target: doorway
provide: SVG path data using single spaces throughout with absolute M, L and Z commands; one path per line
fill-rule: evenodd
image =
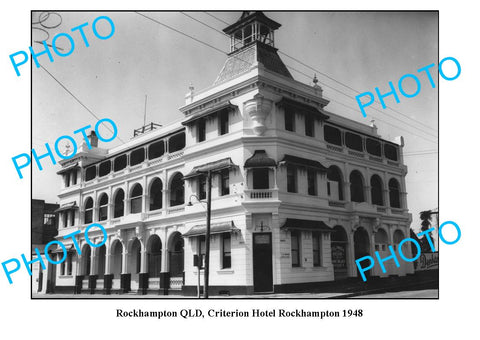
M 273 292 L 273 279 L 272 256 L 272 233 L 253 233 L 253 270 L 254 292 Z

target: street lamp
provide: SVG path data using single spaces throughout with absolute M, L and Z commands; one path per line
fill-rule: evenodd
M 209 287 L 209 268 L 210 246 L 210 235 L 211 213 L 211 197 L 212 175 L 212 171 L 198 171 L 199 175 L 200 174 L 206 175 L 206 196 L 207 204 L 206 209 L 207 213 L 206 220 L 205 246 L 205 256 L 204 279 L 204 298 L 206 299 L 210 296 L 208 295 Z M 200 199 L 195 195 L 191 195 L 190 198 L 194 197 L 201 203 Z M 190 199 L 188 205 L 191 206 L 192 204 Z M 200 270 L 198 276 L 200 278 Z

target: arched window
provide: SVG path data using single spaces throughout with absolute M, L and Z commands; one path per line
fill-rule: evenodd
M 371 178 L 370 182 L 371 188 L 371 192 L 372 204 L 379 205 L 381 206 L 384 205 L 383 200 L 383 186 L 381 178 L 377 175 L 373 175 Z
M 84 215 L 84 222 L 85 224 L 92 223 L 93 221 L 93 199 L 90 197 L 88 197 L 85 202 Z
M 163 186 L 162 182 L 159 178 L 155 178 L 150 188 L 150 205 L 149 209 L 150 211 L 157 210 L 162 208 L 162 194 Z
M 106 194 L 102 194 L 99 201 L 99 216 L 98 220 L 101 221 L 107 220 L 108 216 L 108 195 Z
M 387 233 L 386 233 L 384 229 L 380 228 L 375 234 L 375 250 L 378 251 L 387 251 L 388 239 Z
M 326 142 L 337 145 L 341 146 L 342 142 L 341 131 L 333 126 L 325 125 L 324 128 L 324 138 Z
M 131 192 L 130 199 L 130 213 L 134 214 L 135 213 L 140 213 L 142 210 L 142 198 L 143 190 L 141 185 L 136 183 Z
M 150 160 L 161 157 L 164 154 L 165 150 L 164 141 L 162 140 L 157 142 L 156 142 L 149 145 L 148 150 L 148 159 Z
M 327 171 L 327 192 L 328 196 L 335 200 L 343 200 L 343 177 L 339 168 L 335 166 L 330 166 Z
M 351 172 L 350 177 L 351 202 L 363 202 L 365 201 L 364 194 L 364 184 L 363 177 L 359 171 L 355 170 Z
M 397 248 L 401 241 L 402 241 L 405 239 L 405 235 L 404 234 L 401 230 L 397 229 L 394 233 L 393 236 L 394 250 L 398 250 Z
M 388 184 L 389 188 L 389 190 L 390 206 L 394 208 L 399 208 L 401 207 L 400 202 L 400 195 L 399 184 L 397 180 L 393 178 L 391 179 L 390 179 Z
M 168 142 L 168 149 L 169 153 L 172 153 L 180 150 L 184 148 L 185 146 L 185 141 L 186 137 L 184 131 L 180 133 L 175 135 L 171 137 L 170 138 Z
M 125 195 L 123 189 L 119 189 L 116 194 L 114 198 L 114 218 L 124 216 L 124 203 Z
M 177 173 L 173 178 L 171 181 L 170 188 L 170 206 L 175 206 L 184 204 L 184 199 L 185 201 L 184 194 L 184 183 L 183 176 L 181 173 Z

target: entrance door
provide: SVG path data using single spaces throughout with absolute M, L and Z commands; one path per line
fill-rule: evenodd
M 271 233 L 253 233 L 253 265 L 254 287 L 254 292 L 273 292 L 272 245 L 272 237 Z
M 370 256 L 370 247 L 369 236 L 367 232 L 363 227 L 359 227 L 354 234 L 354 252 L 355 260 L 365 256 Z M 371 275 L 371 269 L 364 273 L 368 279 Z M 357 277 L 361 279 L 361 275 L 357 266 Z

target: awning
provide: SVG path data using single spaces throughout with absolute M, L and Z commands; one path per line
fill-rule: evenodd
M 244 168 L 251 168 L 270 167 L 275 167 L 277 163 L 273 159 L 268 157 L 265 151 L 266 150 L 255 150 L 254 155 L 248 159 L 247 159 L 245 163 Z
M 300 166 L 314 169 L 322 172 L 326 172 L 327 168 L 323 166 L 320 162 L 295 156 L 289 155 L 285 155 L 283 159 L 280 163 L 285 162 L 285 163 Z
M 55 173 L 58 174 L 62 174 L 69 171 L 74 169 L 79 168 L 78 163 L 79 162 L 76 162 L 72 164 L 64 168 L 63 168 L 57 172 Z
M 59 212 L 69 210 L 76 209 L 80 208 L 76 205 L 76 201 L 72 201 L 74 202 L 71 202 L 64 204 L 59 208 L 54 211 L 55 212 Z
M 276 104 L 281 107 L 293 109 L 291 110 L 301 113 L 307 113 L 312 114 L 317 118 L 321 119 L 322 120 L 326 120 L 330 118 L 329 116 L 323 113 L 315 107 L 299 102 L 287 98 L 283 98 Z
M 235 233 L 240 232 L 240 229 L 236 228 L 232 220 L 228 222 L 226 222 L 211 224 L 210 229 L 210 234 L 229 233 Z M 187 232 L 182 236 L 184 237 L 194 237 L 204 235 L 206 234 L 206 225 L 204 224 L 202 225 L 197 225 L 193 227 Z
M 209 172 L 215 173 L 225 169 L 229 169 L 237 166 L 232 162 L 231 158 L 225 158 L 220 160 L 208 163 L 198 166 L 194 167 L 192 171 L 183 177 L 184 180 L 189 179 L 203 175 Z
M 192 123 L 199 119 L 224 110 L 235 110 L 237 106 L 233 105 L 229 101 L 225 102 L 222 102 L 214 106 L 205 109 L 199 112 L 194 114 L 184 121 L 183 120 L 182 125 L 187 125 Z
M 281 227 L 282 229 L 293 230 L 315 231 L 332 232 L 334 230 L 322 221 L 311 220 L 295 219 L 287 218 L 285 224 Z

